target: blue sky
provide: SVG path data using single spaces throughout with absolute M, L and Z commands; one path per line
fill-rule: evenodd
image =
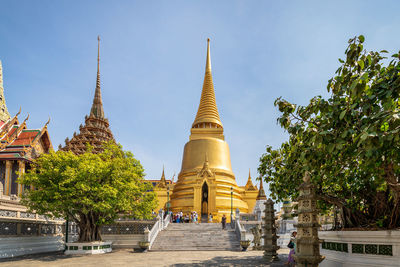
M 400 49 L 398 12 L 400 5 L 397 1 L 145 1 L 0 1 L 0 59 L 3 64 L 5 96 L 9 112 L 14 115 L 22 106 L 22 119 L 30 113 L 29 128 L 41 128 L 50 116 L 49 133 L 55 149 L 77 130 L 90 110 L 94 92 L 96 75 L 97 35 L 101 34 L 101 77 L 104 108 L 116 140 L 127 150 L 131 150 L 144 166 L 148 178 L 159 179 L 164 164 L 167 178 L 179 173 L 184 145 L 188 140 L 191 126 L 197 112 L 204 74 L 206 50 L 206 38 L 211 37 L 211 54 L 214 84 L 218 107 L 231 153 L 232 167 L 239 185 L 245 185 L 249 168 L 255 178 L 259 159 L 268 144 L 277 147 L 288 137 L 276 123 L 278 111 L 273 105 L 274 100 L 281 96 L 295 103 L 304 104 L 315 95 L 326 95 L 326 84 L 339 65 L 338 58 L 342 57 L 349 38 L 361 34 L 366 36 L 366 49 L 396 51 Z

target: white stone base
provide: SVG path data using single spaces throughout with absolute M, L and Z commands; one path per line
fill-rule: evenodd
M 30 254 L 44 253 L 49 252 L 60 251 L 64 250 L 64 236 L 28 236 L 26 237 L 4 237 L 0 238 L 0 258 L 7 258 Z
M 69 255 L 74 254 L 72 255 L 83 254 L 99 254 L 108 253 L 112 251 L 112 242 L 106 241 L 96 241 L 98 242 L 93 242 L 81 243 L 77 242 L 73 243 L 66 243 L 67 249 L 65 250 L 65 254 Z
M 139 242 L 144 240 L 144 234 L 132 234 L 120 235 L 122 234 L 116 235 L 109 235 L 103 234 L 102 236 L 102 240 L 112 242 L 112 246 L 114 249 L 118 249 L 122 248 L 127 249 L 140 248 L 139 243 Z
M 319 231 L 319 238 L 327 242 L 338 244 L 347 244 L 347 249 L 324 249 L 321 245 L 320 254 L 326 257 L 319 265 L 321 267 L 381 267 L 396 267 L 400 266 L 400 231 Z M 379 252 L 380 246 L 391 246 L 392 250 L 391 255 L 381 255 Z M 378 250 L 378 253 L 371 253 L 371 251 L 366 251 L 366 246 L 377 246 Z M 353 246 L 363 246 L 362 249 L 357 251 L 353 249 Z

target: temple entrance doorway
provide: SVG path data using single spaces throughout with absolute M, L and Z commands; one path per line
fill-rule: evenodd
M 201 212 L 202 218 L 204 214 L 206 218 L 207 217 L 208 211 L 208 192 L 209 194 L 208 190 L 208 186 L 206 182 L 204 182 L 202 188 L 202 193 Z

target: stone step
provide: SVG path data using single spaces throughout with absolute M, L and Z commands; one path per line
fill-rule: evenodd
M 213 223 L 203 223 L 199 224 L 187 223 L 180 224 L 176 223 L 168 224 L 168 227 L 159 233 L 155 241 L 152 246 L 151 251 L 203 251 L 201 250 L 210 251 L 222 251 L 220 250 L 236 251 L 240 250 L 240 244 L 238 239 L 234 230 L 227 228 L 230 230 L 222 230 L 221 224 Z

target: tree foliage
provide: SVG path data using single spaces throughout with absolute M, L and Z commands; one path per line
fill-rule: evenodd
M 148 218 L 151 214 L 152 209 L 156 207 L 155 193 L 151 192 L 152 186 L 143 179 L 144 174 L 143 169 L 139 161 L 135 159 L 132 153 L 123 151 L 121 146 L 113 143 L 104 143 L 104 152 L 97 154 L 91 153 L 90 149 L 82 155 L 76 155 L 71 152 L 59 151 L 41 155 L 34 163 L 31 170 L 21 178 L 20 183 L 34 186 L 37 190 L 28 190 L 23 197 L 23 203 L 40 214 L 48 214 L 58 217 L 69 218 L 76 222 L 80 229 L 79 241 L 86 242 L 101 240 L 101 225 L 111 223 L 122 213 L 138 218 Z
M 379 52 L 367 51 L 363 48 L 364 37 L 360 36 L 349 40 L 349 44 L 345 52 L 346 58 L 338 60 L 341 64 L 333 78 L 329 80 L 327 89 L 330 94 L 327 99 L 317 96 L 311 99 L 307 106 L 295 105 L 279 97 L 275 102 L 282 114 L 278 119 L 279 124 L 289 133 L 289 140 L 276 149 L 268 146 L 266 152 L 260 159 L 259 171 L 266 182 L 270 182 L 270 189 L 274 198 L 281 200 L 287 197 L 295 198 L 298 194 L 297 189 L 306 170 L 312 173 L 312 181 L 317 187 L 321 207 L 327 209 L 334 207 L 339 209 L 343 227 L 370 227 L 395 228 L 400 226 L 399 212 L 400 190 L 400 149 L 399 145 L 400 117 L 399 111 L 400 105 L 400 74 L 399 53 L 387 58 L 385 50 Z

